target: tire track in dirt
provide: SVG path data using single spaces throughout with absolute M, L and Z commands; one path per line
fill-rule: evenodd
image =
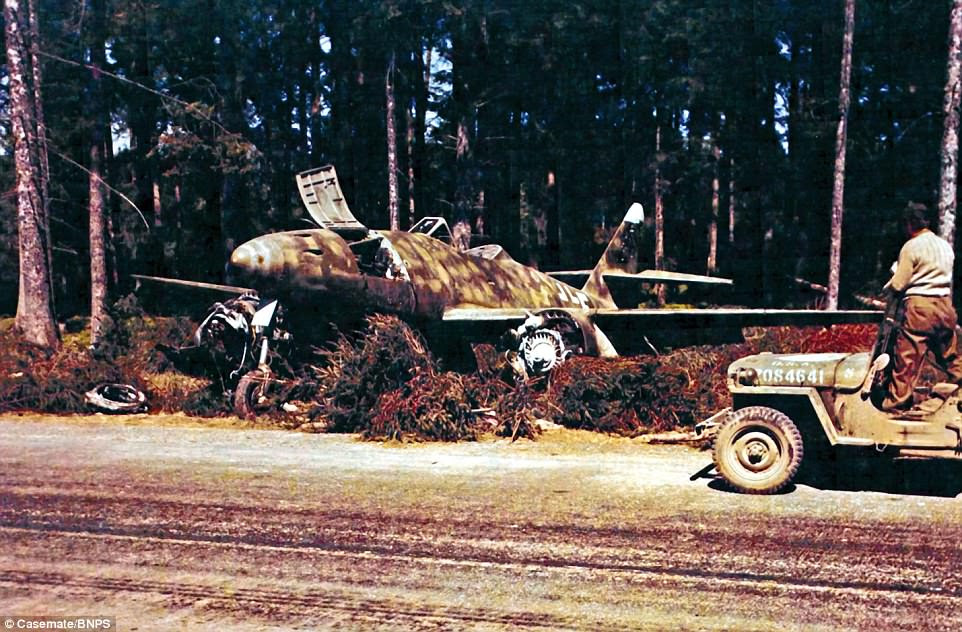
M 195 534 L 190 537 L 140 529 L 131 530 L 113 527 L 67 528 L 48 525 L 11 525 L 0 519 L 0 532 L 45 535 L 60 538 L 100 539 L 138 543 L 148 542 L 189 548 L 196 547 L 239 548 L 283 554 L 316 554 L 405 563 L 421 563 L 441 566 L 496 567 L 522 572 L 532 570 L 643 577 L 665 583 L 710 583 L 715 590 L 762 596 L 789 591 L 802 591 L 814 593 L 838 592 L 895 596 L 908 595 L 955 600 L 962 597 L 962 583 L 949 584 L 932 578 L 927 582 L 834 579 L 765 572 L 728 571 L 712 568 L 661 563 L 651 564 L 566 557 L 561 556 L 519 554 L 516 548 L 519 542 L 504 541 L 504 553 L 460 547 L 458 557 L 451 557 L 452 549 L 413 545 L 400 552 L 396 546 L 380 544 L 374 538 L 349 544 L 324 542 L 296 543 L 258 537 Z
M 298 453 L 277 464 L 274 438 L 230 433 L 212 443 L 165 434 L 111 433 L 108 429 L 95 436 L 33 439 L 26 451 L 8 434 L 10 467 L 0 477 L 0 594 L 37 608 L 60 598 L 78 604 L 120 604 L 142 610 L 145 629 L 154 616 L 229 629 L 234 624 L 340 628 L 593 630 L 652 629 L 773 629 L 786 621 L 815 629 L 955 629 L 962 604 L 962 510 L 949 499 L 902 496 L 817 494 L 803 488 L 795 495 L 757 499 L 720 494 L 709 486 L 676 485 L 672 482 L 699 463 L 699 457 L 611 461 L 589 457 L 556 461 L 540 455 L 536 467 L 490 472 L 474 465 L 454 466 L 449 448 L 390 451 L 331 442 L 320 445 L 291 440 Z M 52 442 L 63 449 L 52 456 L 40 449 Z M 72 446 L 88 449 L 90 461 L 79 459 Z M 645 477 L 624 471 L 645 464 Z M 292 471 L 299 458 L 310 464 Z
M 557 616 L 528 613 L 504 613 L 488 612 L 478 609 L 437 605 L 429 606 L 393 599 L 366 599 L 347 594 L 333 594 L 326 592 L 297 593 L 263 588 L 233 588 L 226 595 L 224 589 L 191 583 L 69 575 L 64 573 L 0 570 L 0 582 L 31 586 L 47 586 L 98 591 L 159 594 L 179 600 L 199 601 L 204 600 L 222 610 L 250 612 L 255 615 L 262 609 L 280 607 L 295 614 L 306 614 L 318 611 L 334 611 L 357 618 L 381 620 L 381 621 L 440 624 L 490 624 L 529 629 L 576 630 L 588 628 L 605 632 L 618 632 L 620 628 L 582 621 L 566 620 Z

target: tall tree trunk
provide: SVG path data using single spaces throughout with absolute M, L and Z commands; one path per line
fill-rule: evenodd
M 662 190 L 661 165 L 661 124 L 657 123 L 655 133 L 655 156 L 654 191 L 655 221 L 655 245 L 654 262 L 656 271 L 664 269 L 664 208 Z M 666 301 L 666 289 L 665 284 L 657 284 L 655 289 L 657 304 L 662 307 Z
M 939 234 L 951 244 L 954 243 L 957 203 L 958 138 L 959 122 L 960 88 L 960 59 L 962 44 L 962 0 L 954 0 L 951 12 L 946 80 L 943 104 L 944 127 L 941 148 L 941 161 L 940 190 L 938 203 L 939 215 Z
M 45 171 L 45 159 L 42 112 L 39 108 L 40 69 L 36 65 L 36 30 L 31 29 L 32 2 L 28 0 L 25 12 L 20 0 L 4 0 L 4 13 L 12 130 L 16 176 L 19 249 L 19 293 L 15 326 L 26 342 L 48 349 L 58 349 L 61 340 L 54 316 L 48 211 L 43 178 Z
M 103 173 L 102 143 L 95 132 L 91 138 L 89 156 L 89 200 L 88 204 L 89 216 L 90 281 L 91 299 L 90 328 L 91 334 L 91 346 L 98 346 L 107 320 L 107 288 L 105 203 L 101 180 Z
M 310 58 L 310 87 L 307 93 L 306 107 L 309 113 L 308 123 L 310 139 L 309 164 L 313 166 L 318 165 L 320 160 L 321 134 L 320 116 L 322 95 L 321 78 L 321 67 L 320 60 L 325 56 L 321 44 L 320 9 L 314 8 L 309 11 L 308 47 Z
M 454 224 L 452 228 L 453 245 L 460 249 L 465 250 L 470 246 L 471 226 L 471 218 L 474 199 L 471 178 L 472 160 L 468 126 L 464 116 L 457 124 L 456 137 L 456 149 L 455 153 L 456 161 L 457 182 L 455 194 L 454 217 Z
M 531 229 L 531 211 L 528 199 L 526 180 L 521 177 L 518 187 L 518 194 L 519 204 L 518 208 L 519 226 L 519 238 L 520 252 L 523 253 L 523 263 L 527 265 L 531 263 L 532 242 Z
M 354 46 L 352 32 L 353 11 L 349 2 L 333 2 L 327 4 L 328 14 L 322 19 L 331 42 L 331 47 L 327 62 L 329 68 L 331 109 L 330 118 L 332 146 L 329 156 L 337 168 L 341 184 L 348 199 L 354 200 L 352 149 L 354 107 L 351 106 L 354 101 L 353 93 L 357 88 L 354 78 L 356 74 L 352 52 Z
M 307 63 L 302 63 L 300 70 L 301 81 L 298 86 L 299 90 L 298 123 L 300 136 L 299 143 L 299 153 L 301 157 L 306 157 L 310 156 L 310 129 L 309 114 L 312 102 L 312 87 L 308 81 L 304 78 L 310 76 L 310 65 Z
M 480 235 L 485 235 L 487 230 L 485 220 L 485 215 L 484 210 L 486 206 L 485 197 L 485 192 L 484 188 L 481 188 L 478 193 L 475 209 L 474 226 L 474 232 Z
M 802 136 L 800 132 L 800 126 L 802 122 L 801 106 L 802 102 L 800 72 L 802 47 L 799 43 L 799 29 L 795 28 L 790 35 L 790 53 L 788 96 L 787 119 L 785 137 L 785 142 L 788 149 L 788 171 L 785 183 L 786 195 L 786 210 L 793 225 L 797 225 L 798 219 L 801 164 L 799 147 Z M 796 254 L 804 256 L 805 252 Z
M 734 158 L 729 158 L 729 176 L 728 191 L 729 195 L 728 204 L 728 241 L 730 245 L 734 245 L 735 241 L 735 224 L 736 220 L 735 215 L 736 205 L 735 180 L 735 163 Z
M 50 271 L 52 288 L 55 275 L 55 271 L 53 263 L 53 246 L 50 225 L 49 200 L 49 177 L 50 173 L 46 140 L 47 134 L 42 95 L 42 72 L 38 53 L 40 49 L 40 35 L 35 0 L 27 1 L 30 40 L 29 46 L 33 84 L 32 96 L 37 136 L 40 142 L 36 146 L 40 174 L 39 184 L 44 206 L 44 222 L 49 245 L 47 252 L 48 267 Z M 56 315 L 56 290 L 51 292 L 50 300 Z
M 90 315 L 91 346 L 95 347 L 100 343 L 107 317 L 108 290 L 106 256 L 106 217 L 105 200 L 103 191 L 105 130 L 106 122 L 103 103 L 103 88 L 100 70 L 105 64 L 105 4 L 104 0 L 93 0 L 91 4 L 91 16 L 90 63 L 92 68 L 88 107 L 91 126 L 89 155 L 88 200 L 91 304 Z
M 427 110 L 429 105 L 432 57 L 432 49 L 428 44 L 423 58 L 419 49 L 418 54 L 419 62 L 423 64 L 422 83 L 416 93 L 417 106 L 416 121 L 415 159 L 413 165 L 413 176 L 415 184 L 415 206 L 423 216 L 427 213 L 427 203 L 424 187 L 424 168 L 426 153 Z
M 210 6 L 210 14 L 219 18 L 212 25 L 219 33 L 220 40 L 215 52 L 218 67 L 217 82 L 222 99 L 221 106 L 221 122 L 234 138 L 226 137 L 220 140 L 227 143 L 241 142 L 246 126 L 243 110 L 244 102 L 242 79 L 243 73 L 237 63 L 239 47 L 237 17 L 229 8 L 212 2 Z M 222 247 L 225 258 L 229 256 L 239 243 L 250 236 L 238 228 L 244 224 L 239 220 L 244 216 L 246 199 L 245 184 L 235 169 L 222 169 L 219 192 L 218 207 L 219 242 Z M 289 87 L 287 94 L 294 95 Z M 289 171 L 287 162 L 283 167 Z
M 415 100 L 412 96 L 409 105 L 405 110 L 406 136 L 406 164 L 407 186 L 408 210 L 408 228 L 414 225 L 416 216 L 416 185 L 414 163 L 414 141 L 415 137 L 414 122 L 414 114 Z
M 161 192 L 160 182 L 156 180 L 152 184 L 152 197 L 153 223 L 155 227 L 159 228 L 163 227 L 165 223 L 163 213 L 162 197 Z
M 118 222 L 114 221 L 120 212 L 119 203 L 121 199 L 117 196 L 107 196 L 104 220 L 105 224 L 105 251 L 108 283 L 107 287 L 116 287 L 119 282 L 115 226 Z M 103 164 L 105 176 L 104 180 L 112 186 L 116 181 L 116 171 L 111 159 L 114 154 L 112 135 L 105 132 L 103 142 L 104 150 L 104 157 Z M 105 106 L 104 111 L 104 130 L 109 129 L 109 115 Z
M 452 80 L 451 93 L 456 114 L 455 141 L 455 161 L 454 224 L 451 228 L 451 236 L 457 248 L 469 248 L 471 243 L 471 226 L 478 197 L 480 178 L 475 143 L 478 138 L 478 100 L 483 90 L 480 84 L 483 80 L 485 69 L 484 63 L 487 31 L 485 14 L 473 8 L 463 12 L 453 30 L 452 41 Z
M 130 113 L 129 118 L 131 133 L 132 167 L 136 190 L 135 204 L 145 215 L 152 206 L 152 159 L 147 156 L 154 144 L 157 113 L 157 104 L 154 96 L 146 91 L 137 91 L 133 104 L 129 104 Z M 141 4 L 136 8 L 139 12 L 131 73 L 133 80 L 142 85 L 150 87 L 154 85 L 150 60 L 150 34 L 152 30 L 149 24 L 149 7 L 145 4 Z
M 390 52 L 385 75 L 385 97 L 388 185 L 388 200 L 389 222 L 391 230 L 400 230 L 398 171 L 397 136 L 395 110 L 395 98 L 393 80 L 396 56 L 395 51 Z
M 831 233 L 828 290 L 826 310 L 838 310 L 838 304 L 840 273 L 840 262 L 842 239 L 842 227 L 844 204 L 844 187 L 847 135 L 847 124 L 850 100 L 850 86 L 854 25 L 855 0 L 845 0 L 845 22 L 839 86 L 839 119 L 836 136 L 836 145 L 832 202 Z
M 49 205 L 49 166 L 46 139 L 47 134 L 42 95 L 42 77 L 41 66 L 38 55 L 40 44 L 39 24 L 37 19 L 36 6 L 33 0 L 27 0 L 30 37 L 30 51 L 33 86 L 32 94 L 36 129 L 39 142 L 37 146 L 38 162 L 40 169 L 40 187 L 45 205 Z M 48 233 L 49 233 L 49 213 L 45 213 Z M 52 272 L 53 268 L 51 259 L 50 267 Z M 52 247 L 50 251 L 52 258 Z
M 712 275 L 717 271 L 718 224 L 720 204 L 720 178 L 719 173 L 720 151 L 716 144 L 712 149 L 714 159 L 713 166 L 711 210 L 711 215 L 709 223 L 709 232 L 708 236 L 709 244 L 707 263 L 707 274 Z
M 561 208 L 562 199 L 561 190 L 561 171 L 549 167 L 546 177 L 543 200 L 543 205 L 546 223 L 546 243 L 547 251 L 542 260 L 548 266 L 554 269 L 561 263 L 561 247 L 564 232 L 561 219 L 562 215 Z

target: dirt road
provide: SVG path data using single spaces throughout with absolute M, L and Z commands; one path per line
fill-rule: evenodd
M 798 486 L 778 497 L 731 495 L 710 479 L 688 480 L 710 457 L 691 448 L 641 445 L 636 442 L 567 434 L 535 443 L 390 446 L 359 442 L 349 437 L 250 430 L 125 425 L 113 420 L 98 422 L 0 420 L 0 615 L 113 615 L 122 630 L 188 629 L 581 630 L 957 629 L 962 621 L 962 497 L 954 498 L 953 484 L 929 486 L 921 493 L 890 482 L 879 492 Z M 956 470 L 922 469 L 921 480 L 958 475 Z M 870 474 L 863 481 L 874 488 L 885 476 Z

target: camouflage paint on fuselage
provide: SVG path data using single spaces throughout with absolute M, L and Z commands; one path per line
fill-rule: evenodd
M 484 258 L 476 252 L 463 252 L 427 235 L 395 231 L 380 231 L 371 235 L 381 238 L 381 247 L 393 251 L 398 266 L 386 275 L 365 273 L 349 243 L 335 232 L 323 228 L 277 233 L 258 237 L 238 247 L 231 257 L 229 268 L 231 278 L 266 294 L 300 295 L 313 301 L 329 300 L 340 309 L 367 311 L 391 311 L 401 316 L 440 318 L 446 308 L 460 307 L 541 309 L 555 307 L 582 309 L 613 306 L 609 300 L 590 295 L 530 267 L 519 264 L 503 253 L 496 258 Z
M 332 274 L 360 275 L 360 269 L 347 241 L 332 231 L 316 229 L 274 233 L 262 236 L 244 243 L 233 251 L 228 266 L 228 277 L 234 281 L 241 281 L 258 290 L 284 291 L 295 288 L 323 290 Z
M 463 252 L 435 239 L 419 234 L 384 230 L 382 235 L 390 242 L 405 264 L 418 299 L 419 315 L 439 317 L 445 308 L 455 307 L 508 308 L 542 308 L 559 307 L 585 309 L 600 307 L 597 298 L 552 278 L 536 269 L 518 263 L 503 252 L 498 258 L 485 258 L 472 251 Z

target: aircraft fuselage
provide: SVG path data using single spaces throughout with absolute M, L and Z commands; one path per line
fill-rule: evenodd
M 386 311 L 409 317 L 440 318 L 446 308 L 461 307 L 538 309 L 556 307 L 583 309 L 608 306 L 603 301 L 532 268 L 516 262 L 495 246 L 463 252 L 425 234 L 395 231 L 372 231 L 365 239 L 349 242 L 333 230 L 311 229 L 268 234 L 254 239 L 238 247 L 231 256 L 229 271 L 233 282 L 252 287 L 265 295 L 287 295 L 310 301 L 327 299 L 337 310 Z

